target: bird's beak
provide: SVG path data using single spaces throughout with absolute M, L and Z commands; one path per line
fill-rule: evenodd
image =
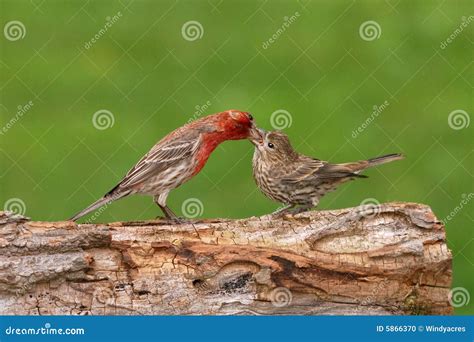
M 255 126 L 252 126 L 250 133 L 249 140 L 256 146 L 263 144 L 264 137 L 265 135 L 265 131 Z

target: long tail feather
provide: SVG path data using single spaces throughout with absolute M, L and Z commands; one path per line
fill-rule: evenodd
M 109 196 L 107 195 L 93 203 L 72 217 L 70 220 L 75 221 L 86 215 L 99 208 L 105 205 L 107 205 L 114 201 L 126 196 L 130 193 L 128 192 L 122 192 L 124 193 L 116 194 Z
M 368 159 L 368 167 L 376 166 L 397 160 L 405 159 L 404 158 L 404 156 L 402 154 L 398 153 L 396 154 L 391 154 L 374 158 Z

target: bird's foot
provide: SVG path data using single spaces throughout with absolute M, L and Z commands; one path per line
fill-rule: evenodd
M 292 204 L 290 204 L 279 208 L 270 215 L 275 218 L 283 216 L 290 211 L 292 211 L 290 210 L 296 206 Z
M 187 218 L 179 217 L 175 217 L 167 219 L 169 220 L 175 224 L 192 224 L 193 222 L 193 220 Z
M 155 201 L 157 204 L 161 209 L 166 218 L 163 218 L 173 224 L 188 224 L 193 223 L 192 220 L 188 219 L 189 218 L 178 217 L 169 207 L 160 205 L 158 201 Z
M 290 212 L 293 216 L 294 215 L 308 211 L 309 211 L 314 207 L 312 206 L 304 206 L 297 208 L 294 209 Z
M 295 205 L 290 205 L 276 211 L 272 213 L 272 217 L 279 218 L 289 215 L 291 216 L 311 210 L 311 208 L 314 206 L 310 205 L 306 205 L 299 207 L 295 208 Z
M 171 217 L 157 216 L 156 219 L 159 220 L 167 221 L 170 224 L 176 225 L 183 224 L 189 224 L 193 223 L 193 221 L 189 219 L 181 217 Z

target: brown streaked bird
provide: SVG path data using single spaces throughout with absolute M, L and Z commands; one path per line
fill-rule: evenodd
M 166 218 L 180 221 L 166 204 L 167 197 L 171 191 L 187 181 L 200 172 L 206 163 L 210 155 L 218 145 L 227 140 L 238 140 L 253 137 L 253 139 L 261 140 L 260 132 L 256 127 L 250 113 L 236 110 L 230 110 L 207 116 L 187 124 L 171 132 L 157 143 L 126 175 L 115 187 L 98 200 L 71 218 L 74 221 L 95 210 L 118 199 L 134 194 L 143 194 L 153 196 L 155 202 L 162 210 Z
M 279 131 L 265 132 L 260 129 L 263 139 L 257 137 L 251 140 L 255 147 L 253 159 L 253 173 L 255 181 L 265 196 L 276 201 L 286 205 L 272 214 L 300 213 L 318 205 L 321 197 L 334 190 L 339 185 L 355 178 L 368 178 L 359 173 L 367 168 L 405 158 L 400 154 L 391 154 L 366 160 L 340 164 L 333 164 L 300 154 L 294 150 L 287 135 Z M 299 205 L 302 207 L 294 208 Z

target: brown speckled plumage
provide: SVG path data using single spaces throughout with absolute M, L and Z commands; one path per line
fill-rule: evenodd
M 372 159 L 340 164 L 333 164 L 297 153 L 293 148 L 287 136 L 282 131 L 265 132 L 263 141 L 253 141 L 255 148 L 253 159 L 253 176 L 259 188 L 268 198 L 286 205 L 286 207 L 279 210 L 275 213 L 292 212 L 300 212 L 318 205 L 319 201 L 325 194 L 334 190 L 341 184 L 355 178 L 367 178 L 359 174 L 363 169 L 403 158 L 402 154 L 392 154 Z M 301 205 L 301 208 L 290 210 L 297 205 Z

